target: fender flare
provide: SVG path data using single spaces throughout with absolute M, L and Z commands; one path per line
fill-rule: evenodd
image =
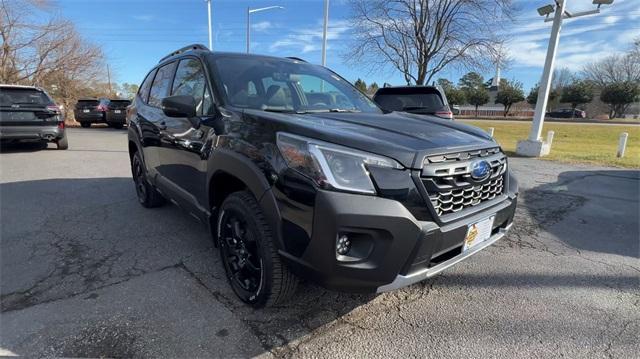
M 265 174 L 256 164 L 247 157 L 237 152 L 224 149 L 218 149 L 213 152 L 208 161 L 207 180 L 207 204 L 211 214 L 209 222 L 212 235 L 215 239 L 216 227 L 216 217 L 217 209 L 213 207 L 215 202 L 211 200 L 216 194 L 211 192 L 211 181 L 216 174 L 223 173 L 230 175 L 241 181 L 254 196 L 264 214 L 267 221 L 272 229 L 277 248 L 280 249 L 284 248 L 281 233 L 281 217 L 278 205 Z

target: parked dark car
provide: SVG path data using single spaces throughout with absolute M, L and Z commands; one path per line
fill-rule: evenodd
M 107 108 L 105 114 L 105 120 L 108 126 L 119 129 L 123 127 L 126 122 L 126 112 L 127 106 L 131 105 L 131 101 L 127 100 L 117 99 L 110 99 L 107 104 Z
M 281 303 L 294 293 L 298 276 L 332 289 L 353 292 L 384 292 L 416 283 L 434 275 L 499 240 L 511 226 L 519 190 L 501 147 L 483 130 L 430 116 L 384 111 L 344 79 L 328 69 L 299 60 L 242 54 L 212 53 L 201 45 L 191 45 L 167 55 L 147 74 L 128 112 L 128 145 L 134 183 L 139 202 L 145 207 L 157 207 L 169 199 L 209 227 L 231 286 L 241 300 L 256 307 Z
M 578 109 L 575 110 L 570 108 L 560 108 L 562 109 L 557 109 L 553 111 L 549 112 L 546 113 L 546 117 L 557 118 L 574 118 L 581 119 L 586 118 L 586 112 Z
M 74 111 L 74 116 L 76 121 L 80 122 L 81 126 L 86 128 L 90 127 L 93 123 L 106 123 L 106 114 L 108 107 L 109 100 L 105 98 L 95 99 L 88 99 L 81 99 L 77 101 Z
M 68 149 L 68 143 L 64 121 L 59 108 L 52 99 L 43 89 L 30 86 L 0 85 L 0 139 L 3 143 L 17 141 L 31 140 L 55 143 L 60 150 Z
M 443 92 L 437 86 L 396 86 L 392 87 L 384 87 L 377 90 L 372 99 L 384 110 L 391 111 L 407 112 L 422 115 L 431 115 L 446 119 L 453 120 L 453 114 L 447 102 L 446 97 Z

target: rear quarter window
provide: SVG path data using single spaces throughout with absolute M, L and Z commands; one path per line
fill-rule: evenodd
M 145 79 L 141 85 L 139 89 L 138 94 L 144 103 L 147 103 L 150 89 L 156 73 L 157 69 L 154 69 L 147 75 Z

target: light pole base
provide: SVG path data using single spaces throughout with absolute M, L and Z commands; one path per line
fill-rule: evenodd
M 516 149 L 516 154 L 527 157 L 540 157 L 548 155 L 550 152 L 550 144 L 540 140 L 532 141 L 527 139 L 518 141 Z

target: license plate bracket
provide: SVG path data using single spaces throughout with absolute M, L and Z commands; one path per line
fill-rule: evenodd
M 463 247 L 463 252 L 468 250 L 481 243 L 487 240 L 491 237 L 495 216 L 491 216 L 475 223 L 468 225 Z

